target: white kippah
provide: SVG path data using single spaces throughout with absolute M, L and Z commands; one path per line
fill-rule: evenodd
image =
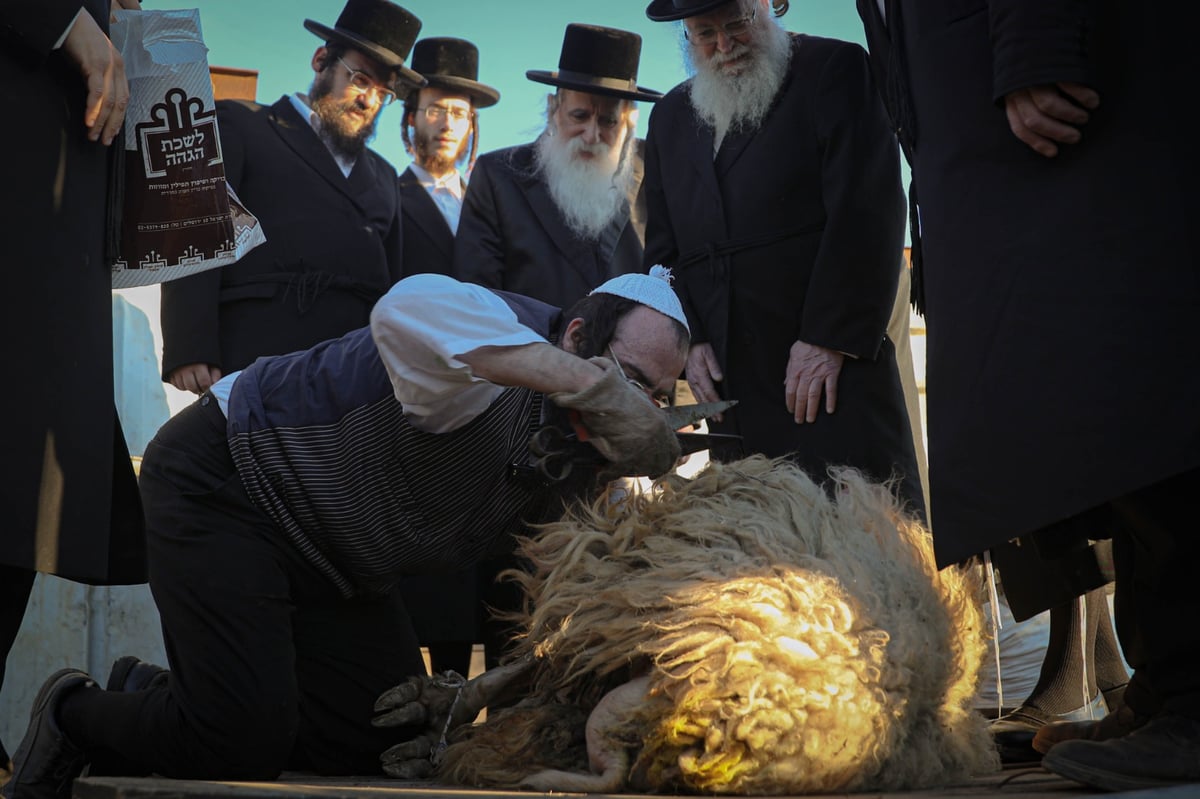
M 633 273 L 623 274 L 609 280 L 593 290 L 590 294 L 606 293 L 629 299 L 654 309 L 682 324 L 690 336 L 690 330 L 680 302 L 671 285 L 673 278 L 671 270 L 660 265 L 654 265 L 647 274 Z

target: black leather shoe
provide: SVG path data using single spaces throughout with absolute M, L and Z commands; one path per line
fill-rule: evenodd
M 1171 715 L 1160 715 L 1124 736 L 1104 741 L 1070 740 L 1055 745 L 1043 758 L 1041 765 L 1050 772 L 1095 788 L 1110 791 L 1132 791 L 1150 788 L 1200 782 L 1200 720 Z
M 167 685 L 169 670 L 148 662 L 141 660 L 135 656 L 127 655 L 119 658 L 113 663 L 105 685 L 105 691 L 131 693 Z M 150 772 L 136 765 L 108 749 L 99 748 L 91 754 L 91 761 L 88 767 L 87 776 L 148 776 Z
M 133 692 L 166 684 L 169 674 L 169 670 L 151 663 L 141 660 L 135 656 L 127 655 L 119 658 L 114 662 L 105 686 L 105 690 L 117 692 Z
M 1015 710 L 996 719 L 989 726 L 1002 763 L 1008 765 L 1039 762 L 1042 754 L 1033 747 L 1034 738 L 1043 727 L 1060 722 L 1088 721 L 1104 717 L 1107 711 L 1104 695 L 1099 693 L 1089 704 L 1063 714 L 1047 714 L 1035 707 L 1023 705 Z
M 1057 744 L 1071 740 L 1103 741 L 1127 735 L 1145 724 L 1149 719 L 1149 715 L 1140 715 L 1127 705 L 1122 705 L 1098 721 L 1082 721 L 1048 724 L 1037 731 L 1032 743 L 1034 749 L 1044 754 Z
M 64 696 L 77 689 L 96 685 L 89 675 L 76 669 L 64 669 L 54 674 L 43 684 L 34 700 L 26 733 L 13 759 L 14 768 L 12 777 L 2 790 L 5 799 L 70 799 L 73 780 L 81 773 L 86 763 L 86 754 L 69 741 L 59 728 L 56 717 L 56 711 Z

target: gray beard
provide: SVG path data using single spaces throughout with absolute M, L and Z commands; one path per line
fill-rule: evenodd
M 613 222 L 626 214 L 626 199 L 631 183 L 633 168 L 630 152 L 634 136 L 632 129 L 627 133 L 621 153 L 605 146 L 602 157 L 589 161 L 573 158 L 571 154 L 582 145 L 578 138 L 565 140 L 547 133 L 539 137 L 535 143 L 535 168 L 546 184 L 550 194 L 572 233 L 581 239 L 594 240 Z
M 757 130 L 770 109 L 784 81 L 791 54 L 790 37 L 784 29 L 768 16 L 758 23 L 756 34 L 762 45 L 753 49 L 739 43 L 730 55 L 748 54 L 749 60 L 735 76 L 721 72 L 714 60 L 722 57 L 716 52 L 709 58 L 697 57 L 686 41 L 683 46 L 686 65 L 693 76 L 690 87 L 690 100 L 698 118 L 714 130 L 714 140 L 717 147 L 728 132 Z

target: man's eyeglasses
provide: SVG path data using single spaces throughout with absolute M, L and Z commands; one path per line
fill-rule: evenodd
M 757 4 L 755 4 L 748 15 L 733 20 L 718 27 L 708 27 L 695 31 L 689 31 L 685 24 L 684 31 L 685 37 L 689 43 L 698 46 L 708 46 L 717 42 L 719 34 L 723 32 L 728 39 L 739 38 L 748 32 L 756 16 Z
M 350 72 L 349 84 L 354 91 L 361 94 L 373 92 L 381 106 L 386 106 L 396 99 L 396 94 L 383 86 L 370 75 L 360 70 L 355 69 L 346 63 L 342 58 L 338 56 L 337 61 Z
M 609 355 L 617 367 L 619 374 L 629 383 L 639 390 L 643 392 L 657 405 L 661 408 L 666 408 L 672 406 L 672 397 L 665 392 L 658 391 L 647 385 L 644 381 L 629 376 L 626 372 L 610 345 L 608 348 Z
M 452 123 L 458 124 L 470 118 L 471 113 L 470 109 L 459 107 L 446 107 L 434 105 L 430 105 L 417 109 L 423 112 L 426 120 L 432 124 L 438 124 L 448 117 Z

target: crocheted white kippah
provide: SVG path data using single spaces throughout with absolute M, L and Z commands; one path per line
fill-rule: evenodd
M 589 293 L 606 293 L 629 299 L 652 308 L 681 323 L 690 335 L 690 329 L 678 297 L 670 285 L 673 279 L 671 270 L 660 265 L 654 265 L 647 274 L 631 273 L 620 275 L 607 281 Z

